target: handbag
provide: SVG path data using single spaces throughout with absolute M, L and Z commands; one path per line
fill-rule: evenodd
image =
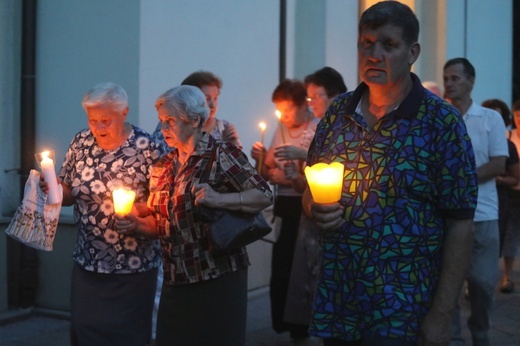
M 199 207 L 199 212 L 203 215 L 203 219 L 208 222 L 209 230 L 209 237 L 212 248 L 215 253 L 227 253 L 252 243 L 262 238 L 271 232 L 271 228 L 267 223 L 262 212 L 256 214 L 213 208 Z
M 271 228 L 267 222 L 262 212 L 255 213 L 251 213 L 199 206 L 198 210 L 201 217 L 204 222 L 208 223 L 210 243 L 214 253 L 218 254 L 227 253 L 249 244 L 262 238 L 271 232 Z M 217 147 L 216 144 L 201 176 L 200 181 L 208 183 L 212 167 L 216 162 L 216 153 Z
M 19 206 L 5 232 L 10 236 L 28 246 L 40 250 L 51 251 L 53 247 L 53 243 L 58 223 L 61 207 L 61 203 L 46 205 L 47 195 L 39 188 L 40 174 L 37 170 L 31 170 L 28 178 L 25 184 L 24 195 L 21 205 Z M 58 184 L 59 193 L 62 194 L 62 186 Z

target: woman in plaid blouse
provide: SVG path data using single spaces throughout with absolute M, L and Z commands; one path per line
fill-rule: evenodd
M 150 196 L 146 208 L 140 207 L 130 216 L 120 220 L 117 227 L 151 237 L 159 237 L 162 245 L 164 280 L 157 322 L 157 345 L 245 345 L 245 328 L 247 301 L 247 269 L 249 261 L 246 249 L 242 247 L 222 255 L 213 253 L 208 236 L 208 224 L 201 220 L 197 206 L 234 210 L 250 213 L 260 212 L 272 203 L 272 193 L 267 183 L 249 163 L 246 155 L 237 147 L 228 143 L 216 140 L 209 134 L 201 131 L 208 114 L 204 95 L 198 88 L 191 86 L 179 86 L 167 91 L 157 99 L 156 106 L 166 143 L 174 149 L 154 165 L 150 182 Z M 211 166 L 210 179 L 204 179 L 204 172 L 208 172 Z

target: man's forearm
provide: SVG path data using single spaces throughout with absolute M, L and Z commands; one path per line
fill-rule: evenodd
M 505 164 L 506 160 L 506 156 L 499 156 L 497 157 L 491 157 L 489 162 L 478 167 L 477 171 L 478 179 L 479 183 L 483 183 L 500 175 L 505 174 L 506 170 L 506 166 Z
M 439 283 L 434 298 L 432 306 L 432 310 L 436 311 L 443 314 L 447 313 L 451 314 L 455 307 L 467 272 L 471 257 L 473 242 L 473 219 L 460 220 L 448 219 L 446 222 L 446 228 L 440 277 Z

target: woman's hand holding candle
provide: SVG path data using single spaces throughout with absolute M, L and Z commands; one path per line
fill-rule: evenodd
M 120 188 L 121 189 L 113 190 L 112 195 L 114 204 L 115 218 L 115 227 L 118 233 L 132 235 L 134 235 L 137 224 L 137 219 L 134 214 L 138 215 L 138 211 L 133 205 L 135 197 L 135 192 L 131 190 L 127 190 Z
M 263 154 L 264 158 L 266 153 L 266 148 L 259 142 L 255 142 L 252 147 L 251 152 L 251 157 L 257 161 L 259 161 Z
M 118 233 L 128 235 L 135 235 L 138 223 L 138 219 L 137 217 L 139 213 L 135 206 L 132 206 L 131 212 L 124 215 L 118 214 L 117 213 L 114 215 L 115 225 L 115 229 Z

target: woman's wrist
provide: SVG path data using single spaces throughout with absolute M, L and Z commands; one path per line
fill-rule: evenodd
M 239 211 L 242 211 L 243 209 L 243 199 L 242 192 L 237 193 L 239 194 Z

